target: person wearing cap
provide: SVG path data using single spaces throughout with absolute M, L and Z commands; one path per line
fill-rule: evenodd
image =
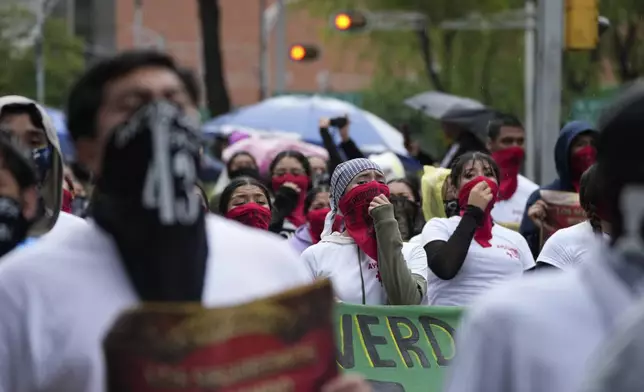
M 597 376 L 591 363 L 602 359 L 610 361 L 603 346 L 607 339 L 615 337 L 615 329 L 641 296 L 644 279 L 644 240 L 641 229 L 644 223 L 644 156 L 641 151 L 641 144 L 633 142 L 641 133 L 644 116 L 644 83 L 638 83 L 628 89 L 608 107 L 600 119 L 597 158 L 597 167 L 603 182 L 603 208 L 611 224 L 611 242 L 595 241 L 595 249 L 587 254 L 585 262 L 573 271 L 562 273 L 545 271 L 502 286 L 488 293 L 466 311 L 457 333 L 458 353 L 451 365 L 445 386 L 447 392 L 493 391 L 498 392 L 560 392 L 579 391 L 585 378 Z M 632 366 L 631 370 L 640 380 L 641 363 L 624 356 L 622 364 Z M 642 388 L 624 389 L 613 383 L 607 385 L 610 391 L 638 391 Z
M 331 279 L 338 299 L 345 302 L 372 305 L 381 305 L 385 304 L 400 305 L 420 304 L 425 295 L 427 266 L 423 258 L 415 265 L 407 265 L 402 253 L 402 240 L 394 214 L 392 204 L 388 201 L 389 189 L 385 182 L 385 176 L 378 165 L 364 158 L 358 158 L 343 163 L 337 166 L 332 175 L 330 183 L 330 200 L 331 210 L 327 215 L 320 242 L 308 248 L 302 253 L 301 258 L 309 269 L 313 278 L 327 277 Z M 345 229 L 343 232 L 331 232 L 337 214 L 343 216 Z

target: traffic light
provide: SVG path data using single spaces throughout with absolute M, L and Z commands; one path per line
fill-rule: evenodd
M 299 62 L 311 61 L 316 60 L 319 56 L 319 50 L 317 46 L 313 45 L 295 44 L 290 47 L 289 56 L 292 61 Z
M 590 50 L 597 47 L 599 40 L 599 31 L 601 26 L 598 21 L 599 17 L 598 8 L 598 0 L 566 0 L 565 29 L 565 45 L 566 49 L 575 50 Z
M 333 25 L 337 30 L 344 31 L 356 31 L 364 29 L 367 25 L 367 19 L 363 13 L 355 11 L 348 11 L 346 12 L 341 12 L 334 15 L 332 21 Z

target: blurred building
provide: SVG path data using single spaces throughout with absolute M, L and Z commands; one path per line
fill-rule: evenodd
M 322 48 L 321 58 L 315 62 L 299 64 L 287 60 L 287 90 L 298 92 L 314 92 L 322 90 L 333 92 L 351 92 L 360 90 L 369 85 L 373 68 L 370 62 L 361 60 L 361 48 L 344 49 L 326 45 L 320 39 L 324 28 L 328 28 L 328 18 L 313 18 L 304 11 L 289 10 L 287 17 L 287 44 L 303 42 L 317 44 Z M 259 99 L 260 79 L 259 59 L 260 55 L 260 19 L 263 13 L 260 0 L 219 0 L 221 11 L 222 50 L 226 80 L 233 105 L 238 106 L 254 103 Z M 59 0 L 53 14 L 66 18 L 75 32 L 86 40 L 88 60 L 135 46 L 136 0 Z M 200 25 L 198 17 L 198 4 L 196 0 L 139 0 L 142 5 L 140 14 L 143 28 L 140 37 L 142 44 L 161 47 L 170 52 L 183 64 L 192 68 L 201 75 L 203 69 L 202 62 Z M 268 69 L 273 70 L 274 31 L 268 45 Z M 268 85 L 271 94 L 274 76 L 271 70 Z M 265 5 L 269 6 L 276 0 L 268 0 Z

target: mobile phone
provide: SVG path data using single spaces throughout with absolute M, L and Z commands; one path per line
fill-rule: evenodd
M 345 117 L 336 117 L 329 120 L 329 126 L 339 128 L 344 128 L 347 124 L 348 123 L 348 119 Z

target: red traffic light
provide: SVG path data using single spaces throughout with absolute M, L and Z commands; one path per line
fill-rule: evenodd
M 360 12 L 352 11 L 342 12 L 335 14 L 332 21 L 333 25 L 337 30 L 344 31 L 353 31 L 363 29 L 367 24 L 367 20 L 364 14 Z
M 295 44 L 290 47 L 289 54 L 290 59 L 297 62 L 304 61 L 309 61 L 317 59 L 319 55 L 319 49 L 314 45 Z

